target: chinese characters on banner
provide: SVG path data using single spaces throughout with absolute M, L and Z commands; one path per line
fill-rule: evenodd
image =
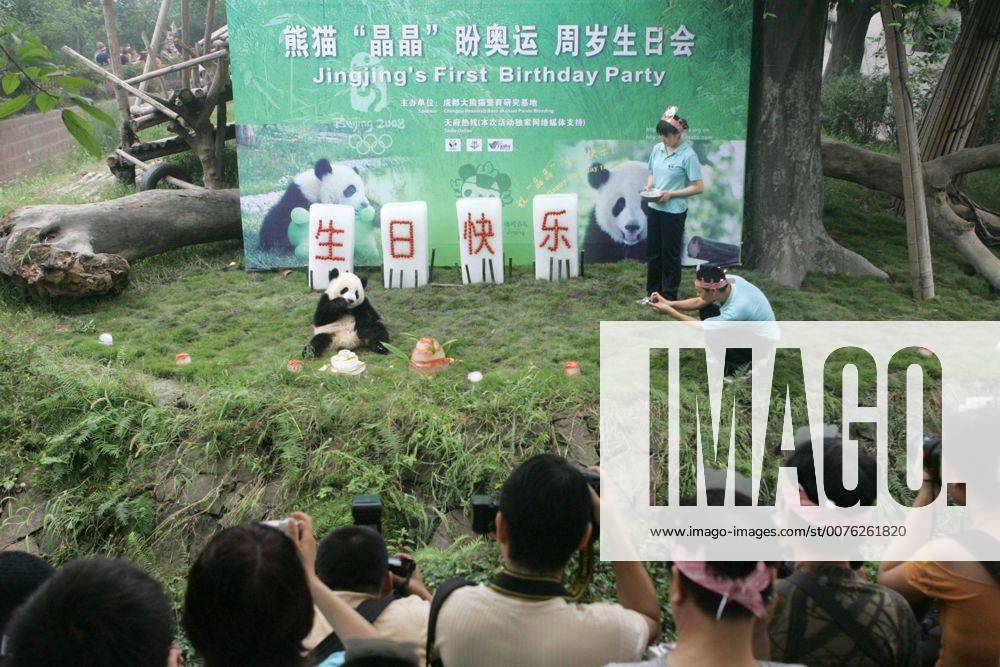
M 329 285 L 329 272 L 334 268 L 344 271 L 353 271 L 354 265 L 355 235 L 355 210 L 352 206 L 333 204 L 313 204 L 309 209 L 309 284 L 312 289 L 323 290 Z
M 682 22 L 669 36 L 662 26 L 633 26 L 627 23 L 614 26 L 596 23 L 591 25 L 561 24 L 555 26 L 555 55 L 592 58 L 608 51 L 615 57 L 664 56 L 664 42 L 668 39 L 673 56 L 691 57 L 696 37 Z M 510 27 L 494 23 L 480 27 L 476 25 L 456 25 L 454 31 L 454 55 L 475 58 L 479 57 L 540 56 L 539 33 L 537 25 L 515 25 Z M 374 58 L 421 58 L 424 54 L 424 37 L 436 37 L 439 32 L 439 24 L 416 25 L 355 24 L 351 31 L 354 37 L 367 39 L 368 54 Z M 286 24 L 281 34 L 285 58 L 338 57 L 338 28 L 333 25 L 316 25 Z
M 502 230 L 502 203 L 500 198 L 461 198 L 456 201 L 462 276 L 463 284 L 478 283 L 503 283 L 504 279 Z
M 387 203 L 382 207 L 380 219 L 383 263 L 383 280 L 385 288 L 413 288 L 426 285 L 428 281 L 428 238 L 427 203 L 422 201 Z
M 578 219 L 578 195 L 573 194 L 558 194 L 538 195 L 533 198 L 533 218 L 535 253 L 535 277 L 539 280 L 557 281 L 579 276 Z

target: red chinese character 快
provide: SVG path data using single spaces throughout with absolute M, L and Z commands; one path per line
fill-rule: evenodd
M 410 259 L 414 257 L 415 251 L 415 246 L 413 222 L 408 220 L 390 220 L 389 241 L 389 250 L 390 256 L 394 259 Z M 397 250 L 397 243 L 402 245 L 403 250 Z M 400 234 L 397 233 L 397 227 L 404 233 Z
M 316 255 L 315 260 L 345 261 L 345 257 L 334 255 L 334 248 L 343 247 L 344 244 L 334 240 L 335 235 L 344 233 L 346 229 L 339 229 L 334 226 L 334 221 L 331 219 L 326 227 L 321 219 L 316 231 L 315 238 L 320 239 L 322 234 L 326 234 L 326 240 L 320 241 L 318 245 L 322 248 L 326 248 L 326 255 Z
M 544 215 L 541 226 L 541 230 L 546 233 L 538 248 L 544 248 L 551 252 L 557 251 L 561 241 L 567 249 L 572 249 L 572 245 L 570 240 L 564 232 L 568 231 L 569 227 L 561 225 L 559 217 L 566 214 L 566 210 L 558 211 L 547 211 Z M 548 225 L 550 218 L 552 219 L 552 226 Z
M 496 253 L 488 241 L 495 236 L 492 221 L 487 218 L 483 212 L 478 220 L 473 220 L 471 211 L 469 212 L 466 221 L 463 226 L 463 237 L 467 242 L 469 255 L 478 255 L 484 247 L 488 250 L 491 255 Z M 478 240 L 478 244 L 474 250 L 473 246 L 474 240 Z

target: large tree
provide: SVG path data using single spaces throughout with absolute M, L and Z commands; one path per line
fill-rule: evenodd
M 831 39 L 831 48 L 823 76 L 824 80 L 830 80 L 843 74 L 859 73 L 864 56 L 866 39 L 869 25 L 878 5 L 877 0 L 838 0 L 836 11 L 836 20 Z
M 828 8 L 828 0 L 802 0 L 794 5 L 776 0 L 758 0 L 755 6 L 751 84 L 746 223 L 744 230 L 744 262 L 784 284 L 798 286 L 808 272 L 837 273 L 883 276 L 887 275 L 863 257 L 837 244 L 827 233 L 822 222 L 823 198 L 823 169 L 820 144 L 820 96 L 824 37 Z

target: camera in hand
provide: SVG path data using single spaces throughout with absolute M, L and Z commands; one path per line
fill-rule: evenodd
M 405 580 L 411 576 L 415 570 L 416 564 L 414 560 L 408 557 L 396 556 L 388 558 L 388 568 L 391 573 Z
M 496 525 L 495 523 L 498 506 L 496 502 L 492 497 L 485 495 L 476 495 L 472 497 L 472 508 L 473 512 L 472 523 L 472 528 L 475 534 L 483 535 L 496 531 Z
M 368 526 L 376 530 L 381 533 L 381 528 L 383 508 L 380 496 L 377 494 L 360 494 L 352 496 L 352 515 L 354 524 Z

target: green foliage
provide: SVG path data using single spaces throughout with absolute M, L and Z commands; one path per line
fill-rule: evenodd
M 36 37 L 16 34 L 3 27 L 0 31 L 0 50 L 6 58 L 0 86 L 8 99 L 0 103 L 0 119 L 24 109 L 32 99 L 40 112 L 47 113 L 62 103 L 75 105 L 97 120 L 114 128 L 115 122 L 111 116 L 94 106 L 92 100 L 81 95 L 81 88 L 89 84 L 89 79 L 69 74 L 52 61 L 52 52 Z M 96 157 L 101 155 L 100 145 L 89 122 L 68 108 L 62 108 L 61 115 L 65 127 L 87 152 Z
M 821 121 L 824 132 L 865 145 L 875 144 L 891 130 L 891 110 L 889 106 L 889 84 L 887 76 L 871 77 L 853 73 L 846 73 L 824 83 L 821 95 Z

